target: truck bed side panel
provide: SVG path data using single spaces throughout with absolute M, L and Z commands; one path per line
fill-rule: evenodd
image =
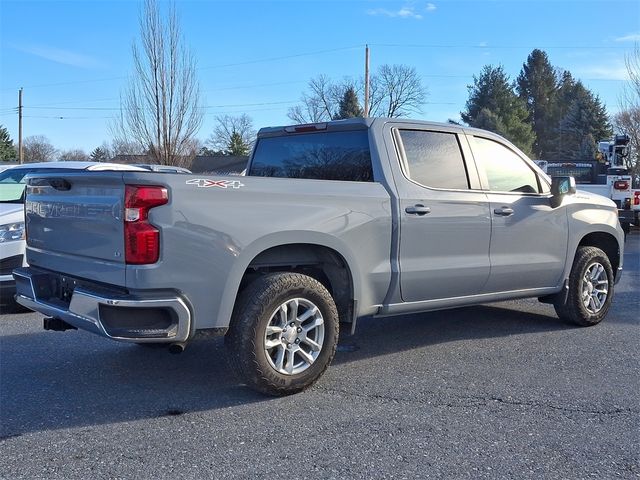
M 390 279 L 391 212 L 389 193 L 378 183 L 251 177 L 202 177 L 181 175 L 139 174 L 131 172 L 124 175 L 125 182 L 132 184 L 164 184 L 168 186 L 170 201 L 168 205 L 150 210 L 149 220 L 161 230 L 161 257 L 158 263 L 145 266 L 127 266 L 127 288 L 132 290 L 173 288 L 183 292 L 194 311 L 196 329 L 227 326 L 241 279 L 248 265 L 260 253 L 274 246 L 298 243 L 321 245 L 333 249 L 345 259 L 352 270 L 355 297 L 359 300 L 358 308 L 361 315 L 374 313 L 386 294 Z

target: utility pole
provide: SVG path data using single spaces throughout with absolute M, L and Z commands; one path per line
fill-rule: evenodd
M 19 88 L 19 104 L 18 108 L 19 124 L 18 129 L 19 127 L 18 136 L 18 150 L 19 164 L 23 164 L 23 156 L 22 133 L 22 98 L 23 88 Z
M 369 48 L 367 43 L 365 46 L 365 75 L 364 98 L 364 118 L 367 118 L 369 115 L 369 88 L 370 84 L 369 75 Z

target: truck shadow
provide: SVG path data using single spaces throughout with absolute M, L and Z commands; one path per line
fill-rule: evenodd
M 456 341 L 489 338 L 494 338 L 551 331 L 570 329 L 575 327 L 562 322 L 553 314 L 548 315 L 519 311 L 506 307 L 485 305 L 419 314 L 407 315 L 383 319 L 367 318 L 359 320 L 354 336 L 343 335 L 339 349 L 349 355 L 338 355 L 334 363 L 360 360 L 375 356 L 379 356 L 405 350 Z
M 276 399 L 263 396 L 238 383 L 228 365 L 226 353 L 221 338 L 196 340 L 180 355 L 171 355 L 165 350 L 115 343 L 84 332 L 35 332 L 0 337 L 0 440 L 30 432 L 89 426 L 172 416 L 258 402 L 292 402 L 294 397 Z M 510 336 L 572 328 L 552 316 L 524 312 L 497 306 L 482 306 L 384 319 L 366 318 L 359 323 L 356 335 L 345 337 L 333 363 L 342 364 L 402 351 L 460 340 Z

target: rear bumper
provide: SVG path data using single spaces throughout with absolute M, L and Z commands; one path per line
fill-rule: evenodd
M 176 294 L 149 292 L 133 294 L 106 292 L 97 285 L 93 288 L 85 283 L 74 288 L 68 300 L 62 299 L 56 292 L 61 280 L 66 280 L 62 275 L 31 267 L 13 270 L 16 283 L 16 301 L 22 305 L 50 317 L 57 318 L 77 328 L 119 341 L 142 343 L 170 343 L 186 341 L 191 336 L 192 320 L 191 313 L 184 300 Z

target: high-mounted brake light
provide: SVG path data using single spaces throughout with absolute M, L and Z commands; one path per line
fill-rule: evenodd
M 305 133 L 319 131 L 327 129 L 327 123 L 320 123 L 318 124 L 309 124 L 294 126 L 285 127 L 284 130 L 288 133 Z
M 125 243 L 125 260 L 127 264 L 149 264 L 157 262 L 159 258 L 160 244 L 159 231 L 148 220 L 148 213 L 150 209 L 168 203 L 168 192 L 165 187 L 144 185 L 125 185 L 125 213 L 124 217 L 125 223 L 124 227 Z

